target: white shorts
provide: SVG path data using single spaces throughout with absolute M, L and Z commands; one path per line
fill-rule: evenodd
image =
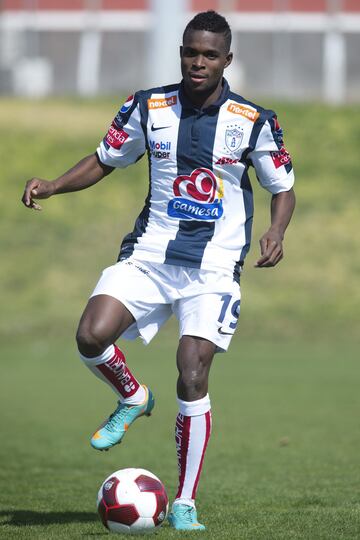
M 179 322 L 179 334 L 201 337 L 215 343 L 218 352 L 226 351 L 234 334 L 240 311 L 240 287 L 230 276 L 214 271 L 202 270 L 186 267 L 139 261 L 129 258 L 105 269 L 102 274 L 91 296 L 103 294 L 111 296 L 123 303 L 136 320 L 121 336 L 126 339 L 134 339 L 140 336 L 147 345 L 174 312 Z

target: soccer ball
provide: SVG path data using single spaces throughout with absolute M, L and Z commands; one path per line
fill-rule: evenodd
M 99 490 L 97 505 L 102 522 L 111 532 L 127 534 L 142 534 L 154 531 L 161 526 L 166 517 L 168 509 L 168 498 L 164 485 L 154 474 L 146 470 L 138 468 L 127 468 L 115 472 L 106 478 Z

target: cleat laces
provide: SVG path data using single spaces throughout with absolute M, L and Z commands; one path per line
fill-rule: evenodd
M 179 517 L 181 514 L 181 519 L 187 524 L 192 525 L 197 524 L 197 521 L 196 516 L 193 515 L 195 511 L 196 510 L 192 507 L 190 506 L 186 507 L 185 504 L 183 508 L 178 508 L 176 512 Z
M 128 406 L 124 405 L 119 402 L 119 406 L 118 407 L 110 416 L 107 423 L 104 427 L 107 431 L 112 432 L 116 431 L 117 426 L 119 422 L 125 420 L 126 415 Z

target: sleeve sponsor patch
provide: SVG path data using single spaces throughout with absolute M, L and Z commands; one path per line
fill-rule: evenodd
M 277 118 L 276 114 L 274 114 L 269 120 L 270 125 L 272 133 L 274 140 L 280 151 L 281 151 L 284 146 L 283 130 L 280 125 Z
M 277 169 L 282 166 L 284 166 L 291 162 L 291 157 L 290 155 L 285 148 L 286 147 L 282 147 L 279 151 L 274 151 L 270 152 L 275 168 Z
M 105 138 L 105 140 L 112 148 L 116 149 L 120 149 L 120 148 L 125 142 L 128 138 L 129 136 L 130 135 L 123 130 L 118 128 L 115 122 L 113 122 L 109 129 L 107 134 Z
M 128 112 L 130 109 L 134 101 L 134 95 L 130 95 L 127 99 L 123 105 L 120 110 L 120 113 L 124 114 Z
M 281 150 L 284 144 L 283 135 L 283 131 L 277 119 L 277 117 L 275 117 L 274 120 L 274 126 L 273 133 L 274 139 L 280 150 Z

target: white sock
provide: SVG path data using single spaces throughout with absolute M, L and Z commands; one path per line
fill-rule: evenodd
M 195 507 L 195 498 L 204 458 L 211 431 L 211 408 L 209 396 L 207 395 L 203 398 L 192 402 L 188 402 L 178 399 L 179 407 L 179 413 L 176 420 L 175 433 L 176 448 L 177 452 L 179 471 L 179 485 L 174 504 L 185 504 Z

